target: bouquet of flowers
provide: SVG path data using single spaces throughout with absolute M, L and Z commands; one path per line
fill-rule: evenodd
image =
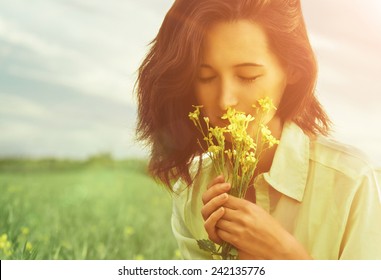
M 193 106 L 195 110 L 189 113 L 189 117 L 201 134 L 203 138 L 203 144 L 198 138 L 198 144 L 211 159 L 216 174 L 223 174 L 226 180 L 231 183 L 232 188 L 229 193 L 230 194 L 240 198 L 244 198 L 249 187 L 254 187 L 249 183 L 251 182 L 263 151 L 279 143 L 279 141 L 272 135 L 270 130 L 264 122 L 266 115 L 272 110 L 277 110 L 269 97 L 257 100 L 258 104 L 252 105 L 256 112 L 255 117 L 236 110 L 232 108 L 228 108 L 226 113 L 220 118 L 227 121 L 226 127 L 211 126 L 208 118 L 204 117 L 200 120 L 200 109 L 203 106 Z M 232 245 L 225 242 L 221 245 L 217 245 L 209 240 L 197 240 L 199 247 L 211 253 L 213 257 L 217 257 L 223 259 L 236 259 L 236 255 L 231 251 L 235 248 Z M 248 133 L 248 127 L 251 122 L 255 122 L 255 132 L 253 136 Z M 228 137 L 229 143 L 226 142 Z M 203 119 L 204 125 L 201 122 Z

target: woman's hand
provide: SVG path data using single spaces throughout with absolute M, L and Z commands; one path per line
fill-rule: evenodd
M 263 209 L 257 205 L 244 199 L 239 198 L 229 195 L 224 205 L 224 213 L 216 224 L 216 233 L 218 237 L 234 246 L 238 251 L 241 259 L 310 259 L 310 257 L 302 245 L 275 220 L 272 216 Z
M 230 184 L 225 182 L 224 177 L 221 175 L 212 180 L 212 181 L 208 186 L 205 192 L 202 197 L 202 200 L 204 205 L 202 208 L 201 213 L 205 222 L 204 221 L 204 226 L 208 234 L 209 239 L 215 243 L 220 244 L 224 241 L 216 234 L 216 224 L 221 218 L 225 213 L 224 209 L 222 205 L 227 202 L 228 198 L 228 194 L 227 194 L 230 189 Z
M 311 259 L 306 251 L 298 241 L 289 233 L 268 213 L 260 207 L 253 203 L 244 199 L 235 197 L 227 194 L 230 189 L 230 184 L 224 182 L 223 176 L 218 176 L 211 182 L 202 198 L 204 205 L 201 212 L 205 222 L 205 228 L 211 241 L 220 244 L 225 241 L 233 245 L 238 250 L 240 259 Z

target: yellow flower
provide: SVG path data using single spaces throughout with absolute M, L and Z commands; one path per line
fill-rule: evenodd
M 202 106 L 196 106 L 192 105 L 195 109 L 194 111 L 189 113 L 188 116 L 190 120 L 192 120 L 195 125 L 197 125 L 197 121 L 199 120 L 200 112 L 200 108 L 204 107 Z
M 255 144 L 254 139 L 248 134 L 246 133 L 242 135 L 243 140 L 242 141 L 245 148 L 245 150 L 256 150 L 256 142 Z
M 226 119 L 230 119 L 235 116 L 236 112 L 235 109 L 234 109 L 230 107 L 228 107 L 227 111 L 221 118 L 221 119 L 226 120 Z
M 281 142 L 273 136 L 271 135 L 269 135 L 267 139 L 269 147 L 271 148 L 272 146 L 277 145 Z
M 269 148 L 277 144 L 279 144 L 279 140 L 277 140 L 272 134 L 271 136 L 271 131 L 269 129 L 266 125 L 261 124 L 261 132 L 263 137 L 263 141 L 268 144 Z
M 20 232 L 21 230 L 21 234 L 25 236 L 29 234 L 30 231 L 28 227 L 21 227 Z
M 262 135 L 266 136 L 271 135 L 271 132 L 267 126 L 263 124 L 261 124 L 260 127 L 261 127 L 261 131 Z
M 141 254 L 136 255 L 134 256 L 134 260 L 144 260 L 144 256 Z
M 12 253 L 11 248 L 12 244 L 8 239 L 7 233 L 6 235 L 5 233 L 0 236 L 0 250 L 2 250 L 6 256 L 10 256 Z
M 207 143 L 207 148 L 197 140 L 200 146 L 208 155 L 211 159 L 216 173 L 220 174 L 224 173 L 227 179 L 233 186 L 229 193 L 238 197 L 244 197 L 251 181 L 259 160 L 256 156 L 261 154 L 265 150 L 280 142 L 272 135 L 270 130 L 263 122 L 265 114 L 276 108 L 269 97 L 258 100 L 258 104 L 253 106 L 256 112 L 258 121 L 259 129 L 258 135 L 249 135 L 248 128 L 250 123 L 256 119 L 253 116 L 244 112 L 237 111 L 233 108 L 229 107 L 220 119 L 226 120 L 226 126 L 220 127 L 218 126 L 210 127 L 209 118 L 203 117 L 204 125 L 202 125 L 199 118 L 200 114 L 199 106 L 193 106 L 196 108 L 194 112 L 189 113 L 189 117 L 201 133 L 203 140 Z M 222 249 L 213 249 L 213 247 L 201 248 L 215 255 L 221 255 L 221 259 L 232 259 L 231 251 L 222 245 Z M 225 146 L 225 137 L 228 137 L 229 141 L 228 149 Z
M 182 258 L 181 253 L 179 249 L 176 249 L 174 253 L 174 258 L 177 259 L 181 259 Z
M 266 98 L 259 99 L 258 102 L 262 111 L 267 113 L 272 109 L 276 110 L 277 109 L 274 105 L 272 101 L 269 97 L 264 97 Z
M 215 137 L 217 141 L 221 141 L 225 140 L 224 133 L 227 131 L 225 130 L 227 129 L 223 128 L 217 126 L 215 127 L 210 127 L 209 130 L 213 137 Z
M 208 152 L 209 152 L 213 154 L 217 154 L 221 152 L 222 151 L 222 147 L 214 145 L 210 146 L 209 145 Z
M 128 226 L 124 228 L 124 234 L 127 238 L 128 237 L 134 234 L 135 232 L 134 228 L 130 226 Z
M 31 251 L 33 247 L 31 243 L 31 242 L 28 241 L 25 246 L 25 247 L 27 251 Z
M 250 163 L 251 164 L 255 164 L 257 160 L 254 153 L 252 152 L 250 152 L 246 154 L 246 159 L 245 157 L 246 162 Z

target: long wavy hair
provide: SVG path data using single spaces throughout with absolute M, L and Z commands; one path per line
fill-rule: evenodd
M 192 104 L 196 104 L 194 92 L 194 82 L 197 76 L 197 67 L 200 61 L 201 44 L 205 33 L 212 24 L 223 21 L 250 20 L 262 26 L 267 34 L 271 48 L 285 66 L 298 72 L 301 76 L 297 83 L 287 86 L 277 112 L 283 121 L 291 120 L 297 123 L 308 135 L 328 134 L 330 122 L 315 95 L 317 72 L 317 64 L 307 34 L 299 0 L 176 0 L 166 16 L 156 37 L 151 43 L 151 48 L 140 67 L 136 85 L 138 101 L 138 113 L 137 136 L 139 140 L 144 140 L 151 149 L 149 168 L 150 174 L 171 189 L 172 180 L 181 178 L 190 185 L 192 181 L 189 170 L 192 159 L 202 153 L 197 143 L 198 132 L 188 118 L 188 113 L 193 110 Z

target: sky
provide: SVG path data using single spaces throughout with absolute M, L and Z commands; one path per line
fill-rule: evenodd
M 97 153 L 108 152 L 117 158 L 130 157 L 145 157 L 148 150 L 135 141 L 136 103 L 133 90 L 137 69 L 147 52 L 149 42 L 155 37 L 165 15 L 174 0 L 0 0 L 0 157 L 14 156 L 33 157 L 56 157 L 82 159 Z M 316 53 L 319 65 L 317 95 L 335 124 L 332 136 L 340 141 L 356 147 L 369 156 L 370 160 L 381 166 L 381 85 L 380 81 L 381 67 L 381 0 L 318 0 L 302 0 L 303 10 L 312 45 Z

